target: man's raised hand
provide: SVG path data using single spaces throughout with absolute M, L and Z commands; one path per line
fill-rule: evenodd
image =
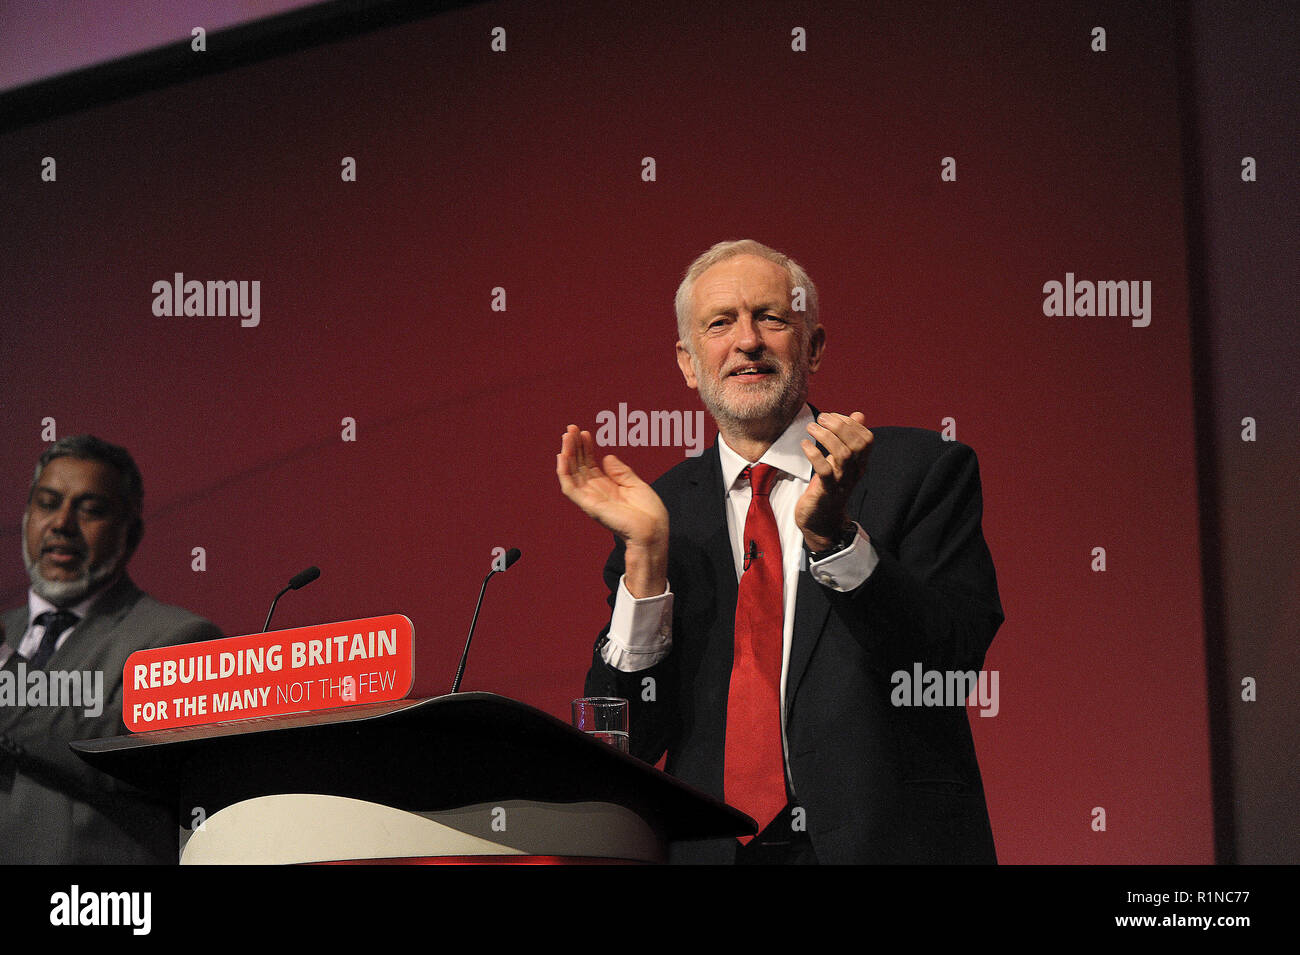
M 612 454 L 597 465 L 594 441 L 590 433 L 570 424 L 562 438 L 561 452 L 557 454 L 556 471 L 562 493 L 588 515 L 622 540 L 625 546 L 625 584 L 633 597 L 658 596 L 667 590 L 666 580 L 669 522 L 668 511 L 654 490 Z
M 808 425 L 808 432 L 815 440 L 804 439 L 800 445 L 813 467 L 814 473 L 808 487 L 796 504 L 795 519 L 810 549 L 815 553 L 830 549 L 848 523 L 846 508 L 849 496 L 865 471 L 873 437 L 865 425 L 865 416 L 859 411 L 847 416 L 821 411 L 816 422 Z M 820 443 L 827 453 L 823 454 L 816 443 Z

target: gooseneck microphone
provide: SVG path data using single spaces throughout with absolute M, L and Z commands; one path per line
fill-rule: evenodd
M 279 599 L 290 590 L 300 589 L 320 577 L 321 571 L 317 566 L 311 566 L 294 576 L 285 588 L 280 591 L 273 600 L 265 622 L 263 632 L 268 632 L 272 616 Z
M 451 690 L 452 695 L 458 691 L 465 668 L 470 646 L 488 582 L 492 576 L 509 568 L 521 557 L 521 551 L 517 548 L 511 548 L 504 555 L 503 564 L 499 570 L 496 566 L 485 576 L 471 623 L 466 643 Z

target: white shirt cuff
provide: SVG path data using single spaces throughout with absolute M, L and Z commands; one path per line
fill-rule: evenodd
M 817 582 L 831 589 L 843 592 L 851 592 L 861 586 L 868 578 L 879 562 L 879 557 L 865 531 L 856 523 L 857 531 L 856 537 L 850 546 L 821 560 L 809 563 L 809 572 Z
M 671 650 L 673 597 L 670 587 L 663 595 L 639 599 L 632 596 L 621 577 L 606 643 L 601 649 L 601 656 L 608 665 L 625 672 L 632 672 L 645 669 L 663 660 Z

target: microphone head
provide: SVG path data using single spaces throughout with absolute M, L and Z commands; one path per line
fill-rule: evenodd
M 321 573 L 320 569 L 315 566 L 311 566 L 298 574 L 289 581 L 289 588 L 295 590 L 300 589 L 320 577 Z
M 520 559 L 521 555 L 521 551 L 517 548 L 512 548 L 508 550 L 504 556 L 504 569 L 507 569 Z

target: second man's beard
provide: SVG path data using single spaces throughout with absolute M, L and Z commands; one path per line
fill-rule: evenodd
M 38 561 L 32 560 L 28 554 L 25 536 L 22 545 L 23 557 L 33 592 L 58 608 L 66 608 L 75 605 L 99 589 L 116 575 L 121 568 L 125 547 L 125 540 L 121 544 L 111 559 L 97 566 L 88 566 L 75 579 L 63 581 L 50 581 L 41 575 Z

